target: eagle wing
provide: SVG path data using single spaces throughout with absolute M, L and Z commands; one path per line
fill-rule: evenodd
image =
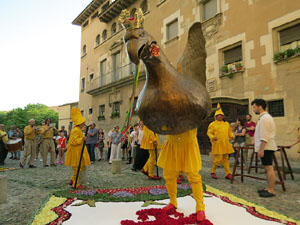
M 207 56 L 205 48 L 205 39 L 202 32 L 202 27 L 200 22 L 196 22 L 190 27 L 188 35 L 188 39 L 186 47 L 177 64 L 177 71 L 186 76 L 189 76 L 194 79 L 198 81 L 205 86 L 206 84 L 206 56 Z

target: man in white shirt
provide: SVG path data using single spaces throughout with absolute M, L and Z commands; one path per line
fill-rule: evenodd
M 255 131 L 254 139 L 255 145 L 255 151 L 261 159 L 263 165 L 267 173 L 268 189 L 257 190 L 260 197 L 274 197 L 275 195 L 274 188 L 276 180 L 275 173 L 273 167 L 273 157 L 274 153 L 277 149 L 277 146 L 275 140 L 276 127 L 274 121 L 272 117 L 266 110 L 266 104 L 265 100 L 261 99 L 256 99 L 251 102 L 252 107 L 254 112 L 259 115 L 259 119 Z

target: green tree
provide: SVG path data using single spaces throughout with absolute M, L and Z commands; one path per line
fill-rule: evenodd
M 47 118 L 51 118 L 52 119 L 52 123 L 54 123 L 58 124 L 58 113 L 51 109 L 47 106 L 42 104 L 29 104 L 24 107 L 24 109 L 20 108 L 13 109 L 13 110 L 6 113 L 7 112 L 0 112 L 0 123 L 6 124 L 5 125 L 5 129 L 9 129 L 11 125 L 14 125 L 21 128 L 23 130 L 26 125 L 27 125 L 29 120 L 31 119 L 35 119 L 36 123 L 36 125 L 41 125 L 42 121 L 43 121 Z

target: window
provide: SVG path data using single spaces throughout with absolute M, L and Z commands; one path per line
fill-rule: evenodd
M 285 29 L 280 31 L 279 33 L 280 39 L 280 46 L 286 45 L 296 41 L 299 41 L 300 39 L 300 23 L 296 25 Z
M 89 75 L 89 81 L 91 81 L 94 77 L 94 73 L 93 73 Z
M 119 78 L 119 69 L 121 65 L 120 52 L 116 52 L 118 53 L 113 54 L 112 58 L 113 64 L 112 71 L 113 69 L 112 73 L 113 71 L 112 76 L 113 74 L 112 81 L 117 81 Z
M 100 35 L 99 33 L 96 37 L 95 45 L 98 46 L 100 43 Z
M 213 17 L 217 14 L 217 0 L 205 0 L 207 1 L 203 1 L 203 18 L 202 16 L 203 21 L 205 21 Z
M 89 108 L 89 114 L 92 114 L 93 112 L 93 108 Z
M 84 110 L 81 110 L 81 114 L 84 118 Z
M 99 116 L 105 116 L 105 105 L 99 105 Z
M 89 21 L 87 21 L 83 24 L 83 28 L 85 28 L 89 23 Z
M 104 30 L 102 34 L 102 39 L 104 42 L 107 38 L 107 30 Z
M 104 60 L 100 62 L 100 86 L 106 85 L 105 84 L 105 80 L 106 76 L 105 78 L 106 72 L 106 61 L 107 61 L 105 58 Z
M 111 27 L 111 35 L 112 35 L 116 33 L 116 23 L 113 23 Z
M 84 45 L 82 51 L 82 55 L 86 55 L 86 45 Z
M 112 107 L 112 111 L 115 112 L 120 113 L 120 102 L 114 102 Z
M 130 13 L 130 17 L 133 18 L 135 17 L 136 8 L 133 8 Z
M 82 78 L 81 83 L 81 91 L 84 91 L 85 89 L 85 78 Z
M 93 14 L 91 18 L 93 20 L 98 16 L 98 12 L 97 12 Z
M 268 112 L 269 112 L 271 116 L 276 117 L 284 117 L 284 104 L 283 100 L 276 100 L 274 101 L 268 101 Z
M 234 47 L 228 50 L 226 50 L 222 53 L 224 53 L 224 65 L 227 65 L 235 62 L 239 62 L 242 61 L 242 46 L 240 45 L 235 47 Z
M 148 10 L 148 4 L 147 0 L 144 0 L 141 5 L 140 8 L 142 9 L 143 13 L 146 13 Z
M 177 19 L 171 22 L 172 23 L 167 24 L 167 40 L 170 40 L 176 37 L 177 37 L 178 33 L 178 21 Z

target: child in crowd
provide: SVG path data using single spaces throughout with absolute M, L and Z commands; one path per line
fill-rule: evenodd
M 66 150 L 66 138 L 63 131 L 60 131 L 60 135 L 58 139 L 57 140 L 57 149 L 59 152 L 59 161 L 58 159 L 57 164 L 59 164 L 63 165 L 64 163 L 64 154 Z

